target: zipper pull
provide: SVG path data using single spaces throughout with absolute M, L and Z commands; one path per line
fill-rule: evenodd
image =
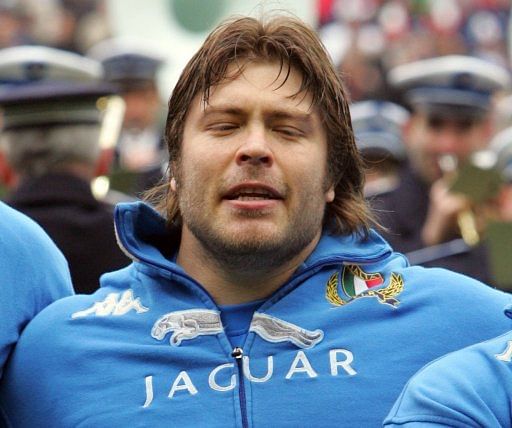
M 232 352 L 231 356 L 238 360 L 242 359 L 243 357 L 243 349 L 239 347 L 235 347 Z

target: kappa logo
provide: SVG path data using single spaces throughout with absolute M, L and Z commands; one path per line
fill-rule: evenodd
M 158 319 L 153 326 L 151 333 L 152 337 L 158 340 L 163 340 L 168 333 L 172 332 L 170 339 L 171 346 L 179 346 L 183 340 L 189 340 L 202 335 L 216 335 L 223 331 L 220 315 L 218 311 L 202 309 L 193 309 L 191 310 L 176 311 L 167 314 Z
M 512 340 L 511 340 L 507 342 L 507 344 L 506 349 L 500 354 L 495 355 L 496 359 L 497 359 L 504 362 L 511 362 L 512 360 Z
M 253 317 L 249 330 L 256 333 L 265 340 L 271 342 L 283 342 L 288 341 L 301 348 L 309 348 L 313 347 L 323 339 L 324 335 L 323 331 L 318 329 L 313 331 L 306 330 L 296 325 L 271 316 L 256 312 Z
M 364 297 L 375 297 L 380 303 L 389 305 L 396 308 L 400 302 L 396 297 L 403 291 L 404 283 L 401 274 L 391 273 L 389 285 L 385 287 L 378 287 L 384 284 L 384 279 L 380 273 L 366 273 L 357 265 L 347 265 L 343 267 L 342 273 L 341 288 L 347 299 L 340 298 L 339 289 L 339 282 L 340 272 L 335 272 L 328 280 L 326 286 L 326 299 L 332 304 L 336 306 L 342 306 L 352 302 L 357 299 Z
M 129 289 L 122 293 L 109 293 L 103 301 L 94 303 L 90 308 L 73 313 L 70 317 L 73 319 L 86 317 L 92 315 L 103 317 L 112 315 L 113 316 L 120 316 L 125 314 L 132 310 L 133 310 L 137 313 L 143 313 L 149 310 L 147 307 L 143 306 L 139 298 L 134 298 L 133 290 Z

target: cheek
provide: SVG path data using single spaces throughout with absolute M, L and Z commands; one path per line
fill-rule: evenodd
M 327 171 L 326 160 L 323 156 L 310 156 L 303 159 L 296 159 L 295 162 L 289 161 L 285 173 L 287 184 L 296 188 L 298 192 L 302 193 L 303 198 L 307 199 L 324 195 L 324 199 L 330 203 L 334 197 L 334 191 Z
M 473 145 L 474 150 L 478 150 L 483 149 L 487 147 L 489 142 L 489 137 L 485 131 L 481 130 L 480 131 L 476 131 L 472 134 L 472 138 L 471 136 L 473 142 L 472 147 Z
M 193 151 L 183 150 L 181 156 L 179 170 L 179 174 L 177 174 L 177 180 L 182 196 L 197 199 L 207 199 L 215 196 L 220 182 L 225 175 L 226 169 L 221 156 L 211 150 L 207 152 L 199 150 L 197 145 Z
M 208 183 L 208 177 L 212 177 L 212 172 L 208 168 L 208 164 L 204 165 L 199 161 L 191 159 L 186 160 L 182 158 L 182 162 L 180 166 L 180 172 L 178 177 L 179 181 L 178 182 L 181 186 L 181 188 L 188 188 L 194 186 L 201 186 L 206 187 Z
M 193 144 L 183 144 L 180 157 L 180 167 L 181 175 L 185 177 L 196 175 L 205 171 L 207 171 L 215 165 L 215 160 L 211 151 L 208 152 L 202 148 L 206 145 L 194 142 Z
M 421 141 L 415 133 L 411 132 L 408 136 L 407 141 L 407 149 L 411 154 L 422 151 L 422 146 Z
M 436 150 L 436 142 L 437 140 L 436 133 L 426 127 L 422 132 L 418 132 L 415 137 L 415 139 L 412 144 L 415 145 L 418 151 L 425 152 L 425 153 L 432 152 Z

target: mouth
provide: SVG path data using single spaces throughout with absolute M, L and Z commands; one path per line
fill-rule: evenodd
M 280 200 L 284 199 L 282 194 L 277 190 L 269 186 L 258 184 L 245 184 L 233 187 L 224 195 L 223 199 L 234 201 L 259 201 Z

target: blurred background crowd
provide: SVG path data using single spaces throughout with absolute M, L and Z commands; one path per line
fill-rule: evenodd
M 32 217 L 43 226 L 68 258 L 77 292 L 93 292 L 101 273 L 121 267 L 129 262 L 118 250 L 111 224 L 114 203 L 140 198 L 143 192 L 167 177 L 167 155 L 163 137 L 167 100 L 177 75 L 207 34 L 222 19 L 234 13 L 255 13 L 288 8 L 317 29 L 345 83 L 352 102 L 352 116 L 356 139 L 368 167 L 366 194 L 385 229 L 383 233 L 396 249 L 407 254 L 415 264 L 448 267 L 504 289 L 512 289 L 512 205 L 512 121 L 510 0 L 310 0 L 282 1 L 186 0 L 152 0 L 144 3 L 133 0 L 0 0 L 0 105 L 3 140 L 0 146 L 0 175 L 3 185 L 0 198 Z M 86 162 L 76 150 L 63 155 L 65 145 L 46 132 L 50 127 L 79 124 L 75 112 L 97 108 L 100 97 L 103 102 L 99 129 Z M 56 80 L 55 75 L 62 80 L 92 80 L 110 87 L 42 89 L 35 96 L 27 81 Z M 80 138 L 93 138 L 74 127 L 66 136 L 68 146 L 80 147 Z M 52 166 L 43 159 L 42 139 L 50 149 L 62 153 L 52 157 Z M 77 56 L 89 60 L 90 71 L 82 75 Z M 26 51 L 26 46 L 44 46 L 58 51 Z M 36 130 L 38 134 L 20 133 L 20 128 Z M 76 57 L 59 57 L 59 52 L 73 53 Z M 57 111 L 64 98 L 66 114 Z M 417 62 L 436 58 L 448 59 L 440 62 Z M 38 138 L 38 147 L 26 141 Z M 82 180 L 70 191 L 76 177 Z M 83 105 L 89 98 L 95 103 Z M 411 69 L 399 67 L 415 64 Z
M 370 98 L 388 98 L 385 74 L 393 66 L 419 59 L 451 54 L 466 54 L 485 58 L 505 66 L 509 66 L 508 35 L 510 4 L 509 0 L 308 0 L 296 2 L 292 10 L 317 28 L 334 61 L 343 73 L 354 101 Z M 96 43 L 119 32 L 119 24 L 116 20 L 117 4 L 130 10 L 130 2 L 120 2 L 104 0 L 0 0 L 0 48 L 26 44 L 39 44 L 84 54 Z M 194 9 L 201 2 L 191 1 L 169 0 L 168 3 L 183 4 L 183 8 Z M 209 0 L 213 7 L 206 8 L 229 11 L 225 1 Z M 283 4 L 279 2 L 262 1 L 269 9 Z M 192 30 L 210 30 L 199 23 Z M 175 24 L 193 27 L 195 23 L 181 22 Z M 204 14 L 197 13 L 197 20 L 204 19 Z M 132 10 L 132 15 L 136 16 L 140 11 Z M 143 8 L 151 8 L 150 3 Z M 220 13 L 217 19 L 224 18 Z M 148 38 L 148 33 L 141 36 Z
M 352 97 L 354 101 L 372 98 L 388 99 L 392 96 L 385 77 L 387 71 L 397 65 L 421 59 L 454 54 L 477 56 L 505 66 L 509 66 L 508 37 L 510 2 L 505 0 L 318 0 L 318 27 L 321 35 L 334 60 L 344 75 Z

